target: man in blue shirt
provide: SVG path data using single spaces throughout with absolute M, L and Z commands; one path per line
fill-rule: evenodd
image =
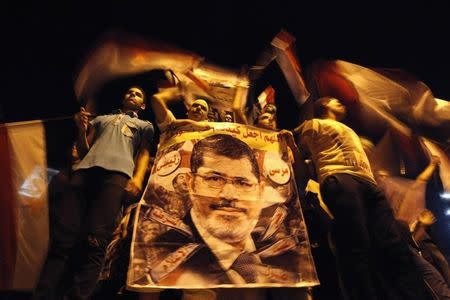
M 67 262 L 71 254 L 75 254 L 79 263 L 73 274 L 73 282 L 66 296 L 72 299 L 88 299 L 93 292 L 104 259 L 106 248 L 110 241 L 117 217 L 125 194 L 137 197 L 141 191 L 150 156 L 149 151 L 154 132 L 152 123 L 138 119 L 138 113 L 145 108 L 145 94 L 141 88 L 134 86 L 128 89 L 122 101 L 122 109 L 108 115 L 100 115 L 89 121 L 91 114 L 83 108 L 74 116 L 78 130 L 77 151 L 81 160 L 74 168 L 74 173 L 69 186 L 63 197 L 64 205 L 52 231 L 52 237 L 49 252 L 34 295 L 34 299 L 52 299 L 63 295 L 57 295 L 57 287 L 64 273 Z M 81 252 L 72 253 L 76 245 L 80 245 Z

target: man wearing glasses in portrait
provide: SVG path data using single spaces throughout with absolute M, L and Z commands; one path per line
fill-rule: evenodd
M 190 159 L 190 172 L 187 177 L 192 207 L 188 214 L 182 219 L 176 220 L 161 209 L 155 206 L 147 212 L 149 218 L 164 224 L 170 229 L 155 238 L 153 245 L 155 250 L 161 253 L 154 261 L 149 263 L 148 283 L 164 286 L 176 285 L 183 288 L 196 286 L 225 284 L 244 285 L 252 284 L 296 282 L 300 281 L 296 252 L 280 244 L 276 247 L 261 252 L 257 247 L 252 235 L 263 208 L 267 205 L 262 198 L 264 184 L 261 180 L 260 170 L 252 149 L 245 143 L 231 135 L 223 134 L 216 134 L 198 141 L 193 147 Z

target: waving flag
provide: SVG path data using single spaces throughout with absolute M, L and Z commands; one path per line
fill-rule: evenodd
M 67 161 L 67 146 L 70 150 L 71 128 L 72 124 L 71 120 L 60 120 L 58 121 L 36 121 L 12 123 L 0 125 L 0 158 L 2 166 L 0 192 L 0 241 L 0 289 L 33 290 L 36 283 L 47 252 L 49 237 L 48 199 L 49 193 L 48 185 Z
M 305 83 L 302 72 L 302 69 L 295 53 L 295 38 L 286 31 L 283 30 L 276 35 L 270 44 L 274 47 L 274 51 L 276 55 L 276 60 L 280 67 L 295 98 L 298 104 L 301 105 L 307 100 L 310 95 Z
M 111 32 L 100 40 L 86 58 L 77 74 L 74 86 L 76 96 L 90 112 L 98 111 L 97 105 L 99 101 L 96 97 L 101 89 L 114 80 L 129 78 L 153 71 L 164 74 L 167 80 L 161 80 L 149 76 L 148 81 L 154 81 L 159 88 L 170 86 L 178 86 L 184 98 L 186 104 L 190 104 L 199 97 L 210 102 L 212 109 L 221 110 L 235 102 L 237 110 L 245 107 L 247 92 L 249 85 L 246 74 L 207 63 L 199 55 L 164 43 L 119 32 Z
M 116 78 L 135 75 L 149 71 L 158 69 L 165 70 L 169 69 L 181 74 L 187 72 L 197 66 L 202 59 L 197 55 L 187 51 L 159 42 L 147 40 L 139 37 L 116 32 L 111 32 L 101 39 L 86 58 L 77 76 L 75 83 L 75 93 L 78 99 L 84 99 L 88 105 L 93 104 L 94 96 L 105 83 Z
M 425 84 L 403 70 L 381 69 L 372 69 L 340 60 L 334 61 L 318 61 L 312 65 L 312 78 L 319 96 L 333 96 L 339 98 L 349 107 L 350 115 L 354 125 L 359 127 L 363 132 L 379 137 L 383 135 L 388 126 L 393 127 L 405 134 L 410 135 L 413 131 L 417 134 L 430 137 L 441 142 L 446 142 L 450 128 L 450 102 L 434 98 L 432 92 Z

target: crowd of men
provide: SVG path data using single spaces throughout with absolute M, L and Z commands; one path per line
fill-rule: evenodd
M 280 132 L 291 137 L 290 149 L 299 164 L 310 158 L 315 168 L 315 174 L 306 174 L 320 184 L 320 193 L 334 217 L 332 235 L 342 291 L 335 299 L 445 299 L 450 296 L 448 270 L 418 259 L 413 237 L 396 218 L 384 195 L 378 187 L 369 161 L 357 134 L 342 122 L 346 116 L 346 107 L 336 98 L 324 97 L 314 101 L 314 119 L 306 120 L 291 132 Z M 98 279 L 125 195 L 138 196 L 143 191 L 146 172 L 149 168 L 150 144 L 155 143 L 153 123 L 139 119 L 139 113 L 145 109 L 147 101 L 144 89 L 134 85 L 125 92 L 121 109 L 107 115 L 94 116 L 83 108 L 74 116 L 78 131 L 76 146 L 79 161 L 74 167 L 69 184 L 61 200 L 63 204 L 52 225 L 50 249 L 34 294 L 34 299 L 88 299 L 94 297 Z M 139 226 L 140 238 L 143 242 L 186 241 L 182 252 L 187 253 L 182 265 L 170 270 L 154 267 L 143 280 L 163 285 L 207 282 L 236 284 L 274 282 L 278 270 L 275 260 L 270 262 L 273 278 L 267 277 L 267 262 L 252 253 L 255 247 L 251 235 L 256 225 L 262 209 L 259 199 L 264 185 L 254 154 L 247 144 L 228 134 L 216 134 L 200 140 L 194 144 L 190 160 L 190 170 L 177 176 L 172 182 L 175 192 L 164 190 L 149 191 L 164 200 L 162 214 L 182 220 L 187 227 L 161 233 L 161 227 L 145 217 Z M 187 107 L 187 119 L 177 119 L 168 107 L 168 102 L 180 96 L 174 94 L 177 89 L 169 88 L 152 95 L 150 102 L 157 126 L 162 134 L 172 126 L 189 124 L 201 131 L 208 127 L 208 114 L 211 104 L 202 99 L 196 99 Z M 236 296 L 251 299 L 266 297 L 273 299 L 310 299 L 313 294 L 302 289 L 274 293 L 256 289 L 231 289 L 227 291 L 195 289 L 183 291 L 183 299 L 217 299 Z M 268 103 L 254 122 L 254 126 L 278 132 L 276 106 Z M 69 285 L 64 288 L 59 286 L 69 260 L 77 258 L 78 264 Z M 163 266 L 174 250 L 169 248 L 160 251 L 159 266 Z M 183 269 L 182 276 L 171 272 L 178 268 Z M 226 114 L 225 121 L 232 121 L 232 114 Z M 304 177 L 308 170 L 304 167 L 300 176 Z M 298 181 L 299 188 L 304 190 L 304 183 Z M 293 280 L 298 275 L 285 273 Z M 151 297 L 158 297 L 160 293 L 151 293 Z M 217 269 L 224 270 L 218 277 Z

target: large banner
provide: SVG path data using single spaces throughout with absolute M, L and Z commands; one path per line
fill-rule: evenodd
M 319 285 L 312 257 L 308 236 L 300 205 L 295 180 L 286 147 L 275 132 L 233 123 L 204 123 L 205 127 L 180 126 L 167 130 L 162 137 L 149 182 L 136 213 L 127 282 L 127 289 L 142 291 L 158 288 L 276 287 L 303 287 Z

